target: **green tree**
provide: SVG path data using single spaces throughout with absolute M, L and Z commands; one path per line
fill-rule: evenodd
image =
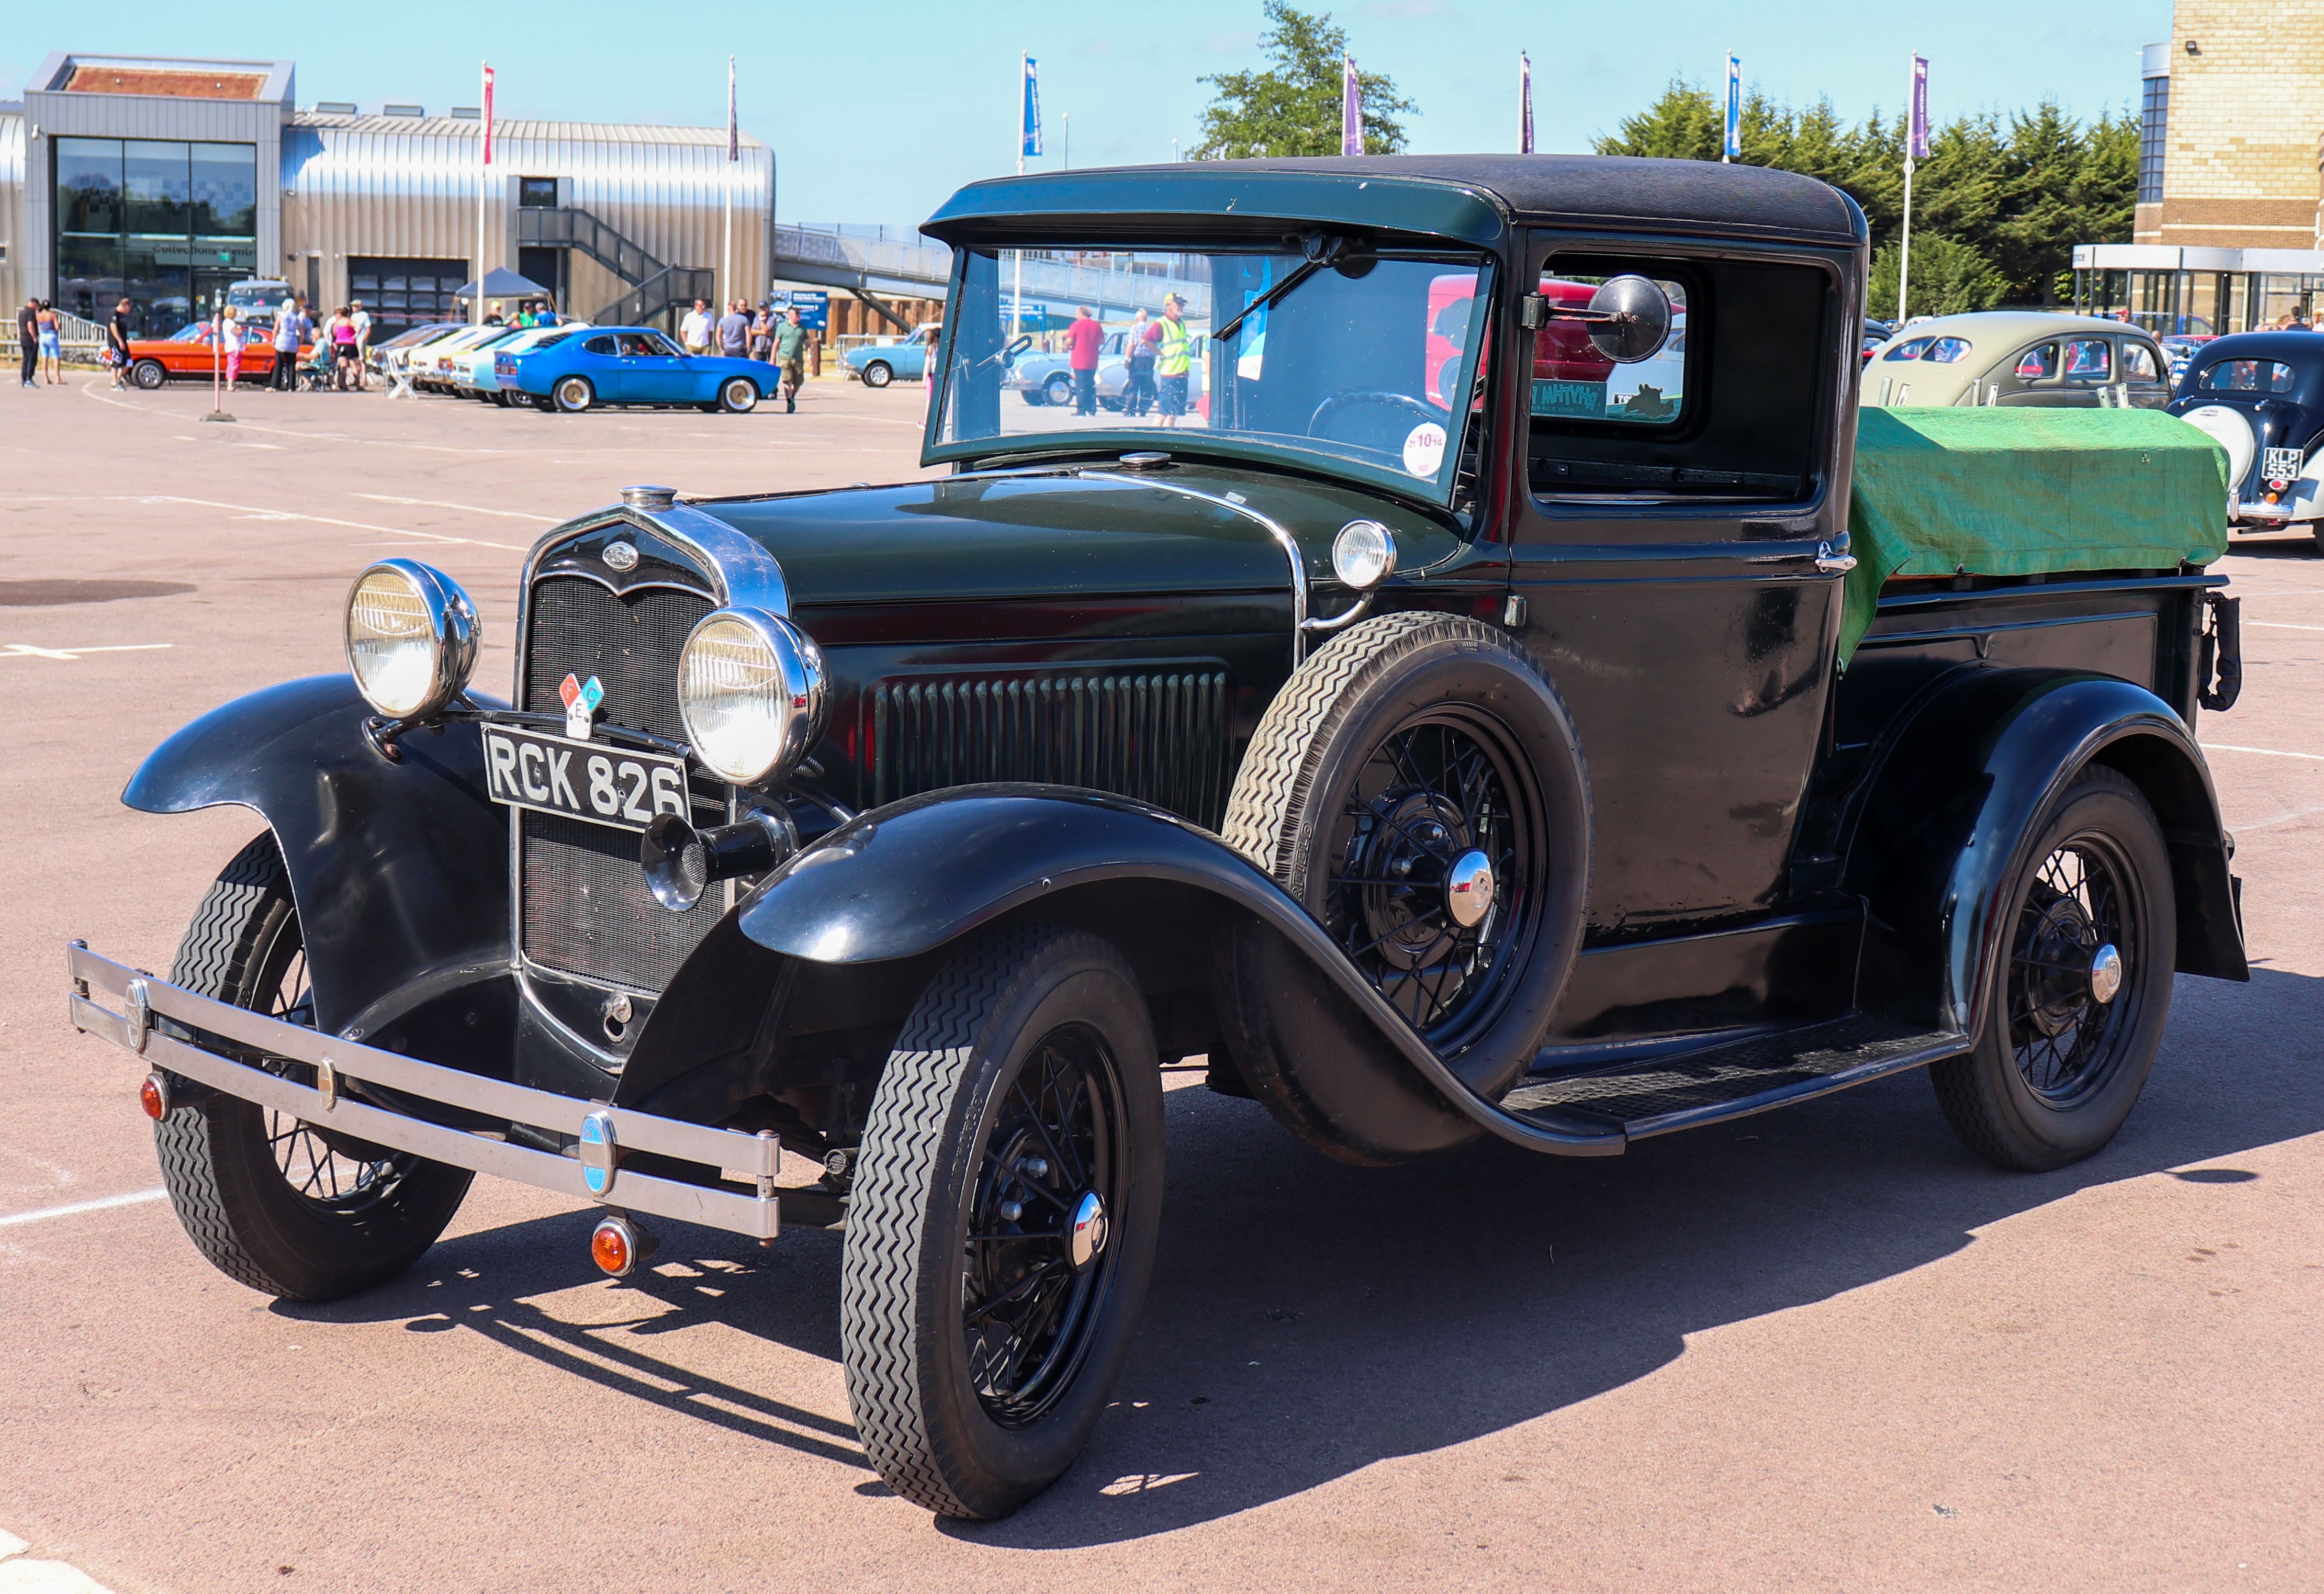
M 2007 296 L 2009 284 L 1987 259 L 1971 247 L 1936 233 L 1924 234 L 1916 229 L 1911 244 L 1911 309 L 1918 315 L 1950 315 L 1995 308 Z M 1881 244 L 1871 262 L 1867 309 L 1868 314 L 1883 320 L 1895 318 L 1901 250 L 1897 242 Z
M 1917 267 L 1924 237 L 1969 253 L 1947 269 L 1949 298 L 1982 302 L 2054 303 L 2070 292 L 2072 244 L 2127 236 L 2137 165 L 2137 126 L 2130 114 L 2107 115 L 2084 126 L 2046 100 L 2006 121 L 1991 115 L 1965 116 L 1932 129 L 1930 157 L 1917 162 L 1914 188 L 1914 312 L 1927 311 L 1920 289 L 1938 282 Z M 1848 192 L 1864 210 L 1875 250 L 1894 249 L 1902 226 L 1904 120 L 1875 114 L 1853 127 L 1840 122 L 1827 99 L 1796 111 L 1752 90 L 1741 107 L 1742 161 L 1812 175 Z M 1674 78 L 1657 100 L 1594 143 L 1600 153 L 1716 161 L 1720 156 L 1723 115 L 1719 100 L 1702 88 Z M 1895 271 L 1891 262 L 1886 293 L 1893 306 Z
M 1329 14 L 1308 14 L 1295 9 L 1285 0 L 1264 0 L 1263 10 L 1270 25 L 1260 44 L 1274 64 L 1268 71 L 1221 73 L 1200 79 L 1215 87 L 1215 98 L 1204 114 L 1204 139 L 1189 154 L 1195 159 L 1333 155 L 1341 152 L 1342 59 L 1348 47 L 1345 31 L 1333 24 Z M 1418 108 L 1398 94 L 1388 75 L 1360 70 L 1366 153 L 1394 153 L 1405 148 L 1406 134 L 1399 117 Z

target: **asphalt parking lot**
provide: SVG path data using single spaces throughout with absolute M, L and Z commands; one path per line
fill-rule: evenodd
M 339 604 L 355 571 L 390 550 L 438 563 L 479 600 L 487 635 L 479 681 L 507 681 L 518 561 L 537 533 L 642 481 L 698 493 L 807 488 L 915 475 L 921 390 L 811 383 L 798 412 L 540 414 L 373 395 L 235 395 L 235 425 L 204 424 L 208 390 L 119 395 L 85 373 L 69 387 L 0 393 L 0 1531 L 117 1590 L 927 1589 L 2304 1589 L 2324 1583 L 2324 1368 L 2315 1351 L 2324 1311 L 2324 562 L 2307 540 L 2240 543 L 2225 566 L 2246 602 L 2244 703 L 2200 726 L 2239 848 L 2254 982 L 2180 980 L 2161 1062 L 2129 1126 L 2098 1158 L 2047 1176 L 1995 1173 L 1958 1146 L 1917 1075 L 1597 1161 L 1557 1161 L 1497 1146 L 1386 1173 L 1346 1169 L 1300 1149 L 1251 1103 L 1174 1088 L 1164 1248 L 1139 1346 L 1091 1451 L 1055 1490 L 1008 1522 L 940 1525 L 876 1483 L 851 1429 L 837 1360 L 837 1234 L 794 1232 L 770 1250 L 715 1232 L 675 1229 L 653 1274 L 617 1286 L 589 1264 L 586 1212 L 548 1194 L 481 1180 L 443 1241 L 396 1285 L 323 1308 L 276 1304 L 217 1275 L 189 1246 L 162 1200 L 133 1059 L 64 1022 L 63 943 L 162 969 L 208 880 L 258 825 L 232 808 L 163 819 L 122 809 L 119 788 L 151 745 L 214 704 L 281 677 L 340 669 Z

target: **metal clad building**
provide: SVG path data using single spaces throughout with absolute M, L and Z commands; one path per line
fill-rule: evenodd
M 476 111 L 363 115 L 346 104 L 297 109 L 292 63 L 57 55 L 50 56 L 27 87 L 23 115 L 0 115 L 0 285 L 97 320 L 128 295 L 146 335 L 161 335 L 219 301 L 227 282 L 241 276 L 281 276 L 325 309 L 359 297 L 385 332 L 404 322 L 462 316 L 452 291 L 493 268 L 509 268 L 550 290 L 567 312 L 637 321 L 665 317 L 695 296 L 722 297 L 717 273 L 731 258 L 729 297 L 760 298 L 767 287 L 774 187 L 773 153 L 748 134 L 729 162 L 725 130 L 512 120 L 495 124 L 493 168 L 481 166 L 482 123 Z M 733 249 L 725 246 L 730 190 Z

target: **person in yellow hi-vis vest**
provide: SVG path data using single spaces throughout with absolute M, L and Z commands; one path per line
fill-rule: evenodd
M 1187 409 L 1189 377 L 1192 362 L 1192 336 L 1184 321 L 1185 300 L 1174 291 L 1166 298 L 1155 365 L 1155 374 L 1162 427 L 1176 428 Z

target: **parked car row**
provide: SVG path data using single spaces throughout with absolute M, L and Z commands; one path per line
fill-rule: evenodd
M 746 413 L 778 394 L 779 368 L 760 361 L 687 355 L 666 335 L 653 328 L 566 322 L 555 326 L 527 327 L 453 325 L 417 328 L 383 346 L 376 355 L 383 374 L 406 373 L 414 391 L 510 406 L 527 403 L 544 411 L 577 413 L 606 406 L 692 407 L 713 412 Z

